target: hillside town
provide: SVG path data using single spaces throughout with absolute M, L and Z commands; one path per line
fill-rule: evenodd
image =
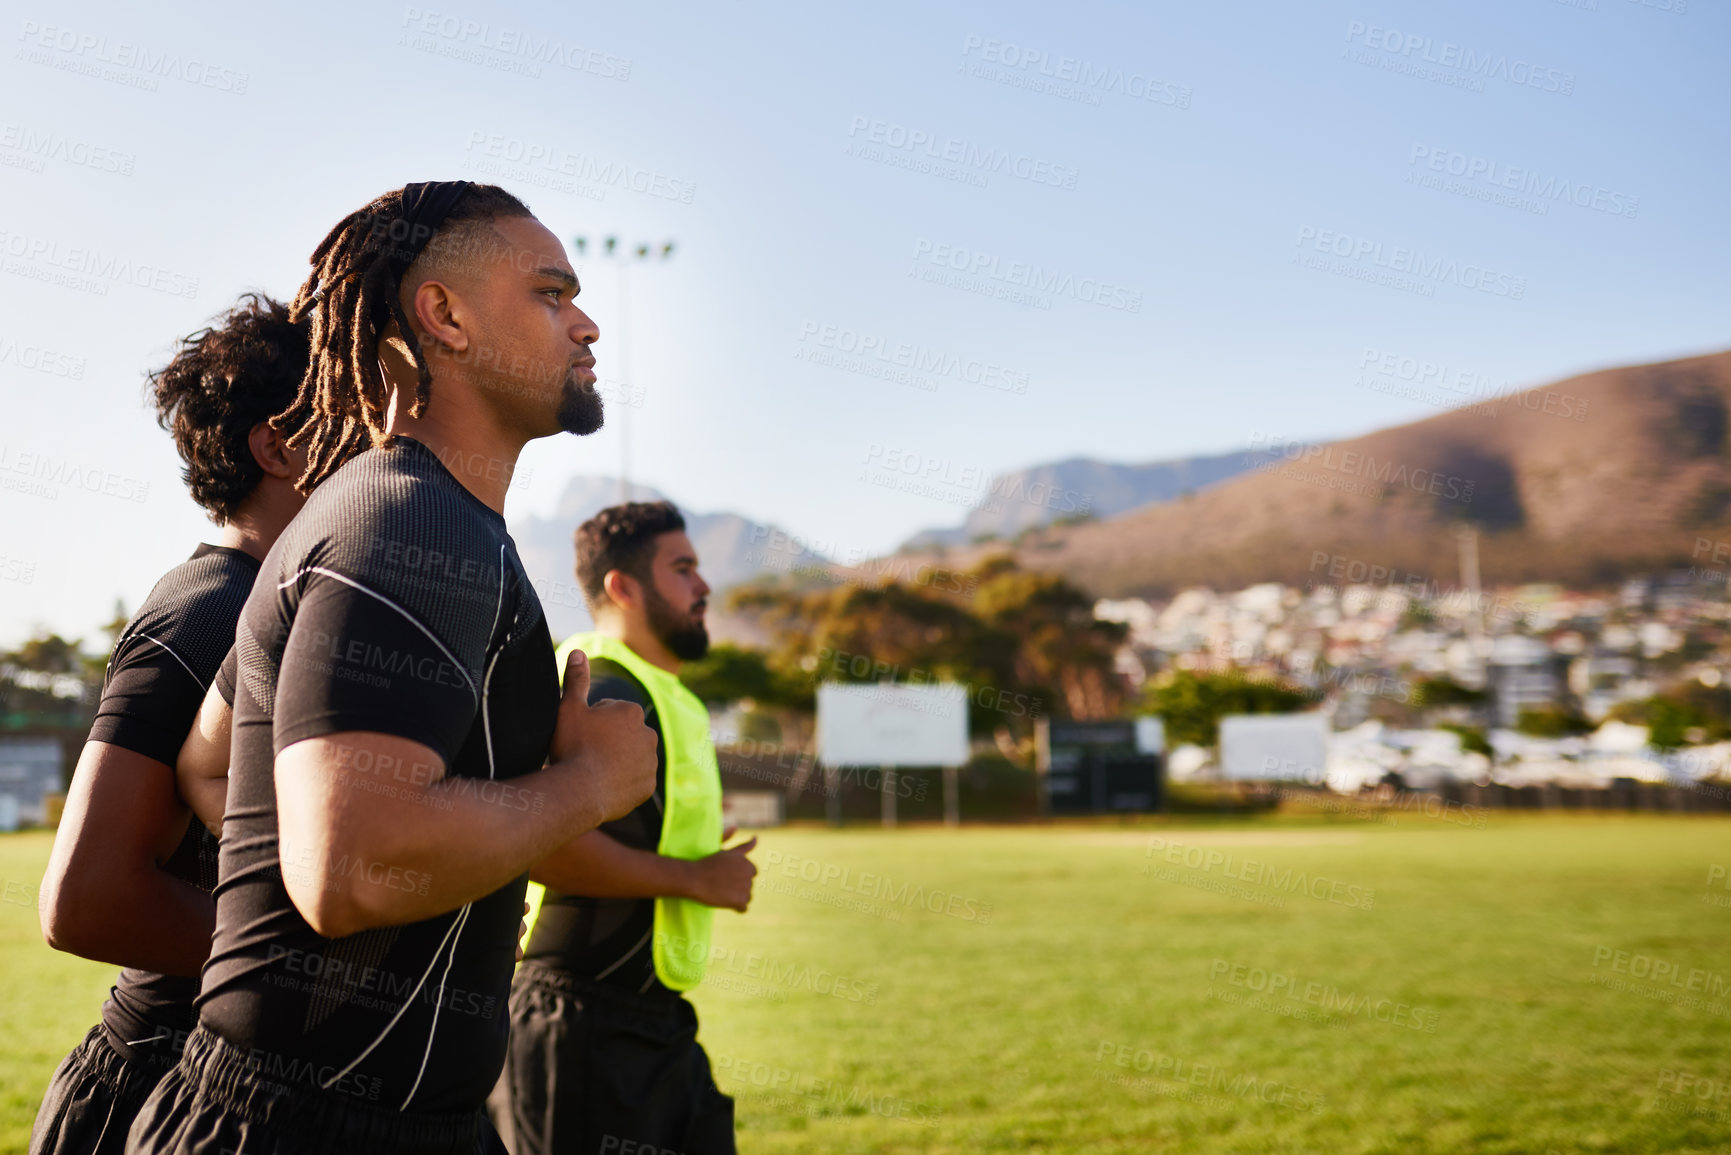
M 1724 776 L 1731 760 L 1724 710 L 1730 704 L 1731 610 L 1723 572 L 1701 568 L 1627 580 L 1611 592 L 1580 592 L 1546 584 L 1491 591 L 1416 579 L 1322 551 L 1312 558 L 1313 580 L 1302 586 L 1269 582 L 1234 591 L 1189 588 L 1166 600 L 1102 599 L 1095 615 L 1129 627 L 1118 668 L 1135 684 L 1174 671 L 1229 673 L 1305 688 L 1328 720 L 1327 786 L 1353 793 L 1395 775 L 1407 788 L 1432 789 L 1445 781 L 1600 788 L 1620 779 L 1688 786 Z M 1179 747 L 1169 754 L 1173 780 L 1228 776 L 1211 750 Z

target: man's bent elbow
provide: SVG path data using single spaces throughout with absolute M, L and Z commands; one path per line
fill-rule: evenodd
M 286 887 L 290 899 L 299 914 L 319 936 L 329 939 L 341 938 L 372 928 L 373 924 L 367 920 L 364 913 L 341 887 L 333 888 L 321 885 L 317 881 L 302 884 L 288 883 Z
M 79 902 L 54 880 L 45 878 L 38 905 L 39 924 L 45 942 L 54 950 L 83 957 L 93 957 L 101 929 L 101 920 L 93 917 L 89 904 Z

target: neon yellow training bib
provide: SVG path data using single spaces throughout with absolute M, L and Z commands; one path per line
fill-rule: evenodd
M 592 660 L 607 660 L 622 666 L 644 686 L 658 716 L 666 763 L 664 811 L 657 854 L 688 860 L 700 859 L 721 850 L 723 825 L 719 771 L 705 706 L 676 676 L 644 660 L 620 640 L 595 632 L 575 634 L 559 646 L 556 656 L 561 679 L 570 650 L 579 648 Z M 671 990 L 688 990 L 703 978 L 709 956 L 714 908 L 692 900 L 662 896 L 655 900 L 652 946 L 655 975 Z M 528 921 L 532 929 L 546 890 L 531 881 L 527 898 L 530 905 Z

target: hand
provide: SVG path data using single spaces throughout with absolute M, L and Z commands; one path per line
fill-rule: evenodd
M 711 906 L 745 912 L 751 899 L 753 884 L 757 869 L 747 856 L 758 842 L 754 836 L 746 842 L 694 861 L 690 892 L 685 896 Z
M 584 782 L 602 811 L 602 822 L 622 818 L 651 796 L 655 788 L 657 736 L 645 723 L 643 709 L 634 703 L 607 699 L 590 706 L 588 702 L 590 671 L 585 655 L 575 648 L 568 657 L 563 692 L 550 752 L 553 763 L 576 762 L 584 767 Z

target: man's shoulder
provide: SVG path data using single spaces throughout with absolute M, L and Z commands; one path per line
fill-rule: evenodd
M 326 574 L 410 606 L 434 602 L 474 602 L 490 613 L 497 609 L 505 582 L 509 544 L 501 523 L 461 488 L 430 474 L 402 449 L 368 451 L 350 462 L 317 489 L 279 542 L 278 581 L 287 582 L 310 572 Z
M 602 657 L 590 660 L 590 688 L 589 699 L 591 703 L 604 699 L 620 699 L 635 702 L 647 710 L 652 707 L 652 701 L 646 688 L 629 670 L 617 662 Z

